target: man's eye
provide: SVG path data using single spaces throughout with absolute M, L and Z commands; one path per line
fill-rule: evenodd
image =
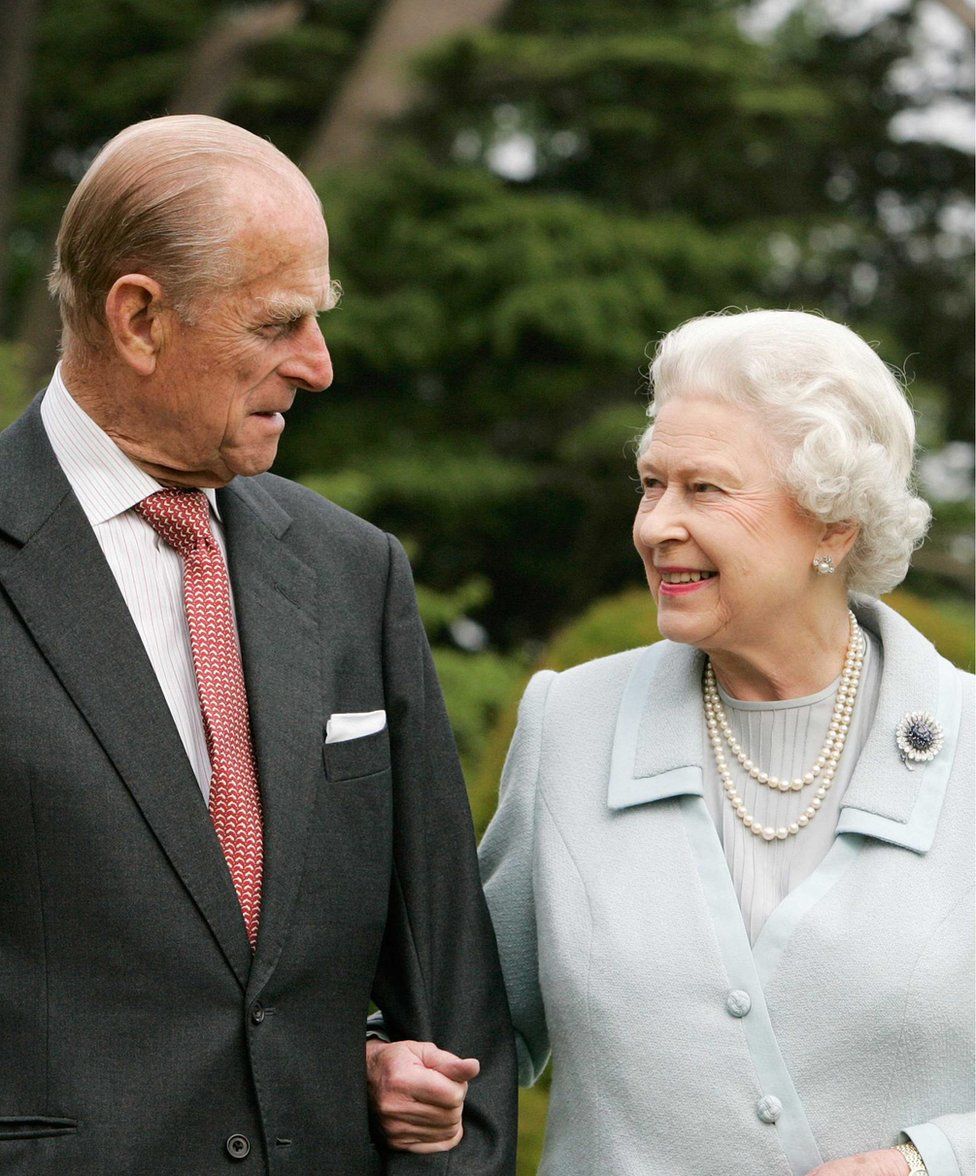
M 301 321 L 300 317 L 284 322 L 266 323 L 260 329 L 262 334 L 267 337 L 276 338 L 282 337 L 294 331 Z

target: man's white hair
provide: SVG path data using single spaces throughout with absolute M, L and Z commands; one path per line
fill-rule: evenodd
M 663 337 L 650 368 L 652 401 L 647 414 L 652 418 L 670 400 L 684 396 L 706 396 L 750 408 L 759 415 L 784 487 L 801 508 L 824 523 L 851 521 L 859 526 L 858 538 L 843 564 L 848 591 L 879 597 L 904 579 L 913 550 L 921 543 L 931 519 L 930 507 L 913 492 L 915 421 L 899 379 L 870 346 L 847 327 L 799 310 L 728 311 L 692 319 Z M 639 441 L 640 452 L 646 448 L 653 431 L 653 422 Z
M 118 276 L 140 272 L 159 281 L 170 304 L 185 318 L 190 318 L 195 299 L 215 288 L 234 285 L 242 260 L 232 242 L 239 220 L 232 213 L 234 199 L 254 181 L 275 182 L 295 199 L 319 199 L 298 168 L 271 144 L 242 128 L 219 119 L 195 114 L 150 119 L 126 128 L 102 148 L 71 197 L 60 225 L 55 263 L 49 281 L 50 290 L 58 297 L 65 331 L 93 347 L 99 343 L 105 323 L 105 298 Z

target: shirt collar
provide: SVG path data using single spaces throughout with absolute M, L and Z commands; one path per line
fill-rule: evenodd
M 134 463 L 83 409 L 71 395 L 63 380 L 59 363 L 43 396 L 40 411 L 44 427 L 57 459 L 89 522 L 95 527 L 123 513 L 163 486 Z M 214 488 L 203 488 L 213 514 L 220 519 Z

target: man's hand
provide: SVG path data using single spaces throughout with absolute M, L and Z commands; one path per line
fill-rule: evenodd
M 429 1042 L 401 1041 L 386 1043 L 373 1038 L 366 1041 L 368 1093 L 372 1108 L 391 1148 L 425 1154 L 450 1150 L 460 1142 L 463 1133 L 462 1112 L 469 1081 L 479 1074 L 480 1064 L 475 1058 L 461 1059 Z
M 894 1149 L 883 1149 L 860 1154 L 826 1163 L 811 1171 L 807 1176 L 907 1176 L 909 1165 L 902 1155 Z

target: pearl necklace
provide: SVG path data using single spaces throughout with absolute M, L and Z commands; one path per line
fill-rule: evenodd
M 844 747 L 857 694 L 865 649 L 865 641 L 853 613 L 849 612 L 849 642 L 826 739 L 813 765 L 808 772 L 792 779 L 781 779 L 762 771 L 747 755 L 735 738 L 722 705 L 710 659 L 706 664 L 703 686 L 706 727 L 723 789 L 736 815 L 751 832 L 766 841 L 794 836 L 817 815 L 830 788 Z M 799 791 L 819 780 L 819 785 L 809 804 L 792 824 L 778 828 L 763 825 L 750 814 L 731 777 L 723 746 L 723 740 L 748 776 L 763 785 L 782 792 Z

